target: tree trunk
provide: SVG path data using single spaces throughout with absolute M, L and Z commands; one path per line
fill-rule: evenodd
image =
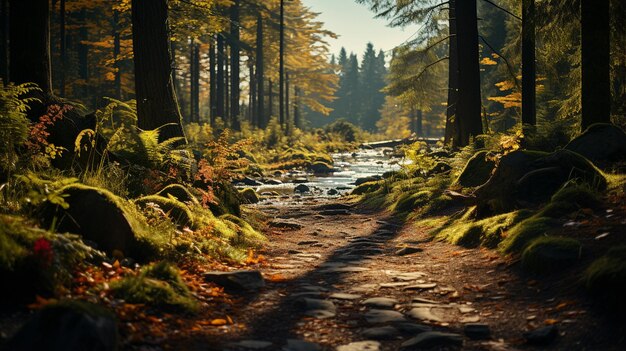
M 268 81 L 268 87 L 269 91 L 268 98 L 269 96 L 268 107 L 268 116 L 267 121 L 269 122 L 273 114 L 273 86 L 272 81 L 270 78 Z
M 186 99 L 184 94 L 182 93 L 184 89 L 183 85 L 184 77 L 180 76 L 179 78 L 179 72 L 177 64 L 177 51 L 178 47 L 175 41 L 170 41 L 170 47 L 172 59 L 172 79 L 175 92 L 178 92 L 177 99 L 183 120 L 186 115 Z
M 91 91 L 88 85 L 88 80 L 90 79 L 89 62 L 89 48 L 86 43 L 89 39 L 89 34 L 87 26 L 87 13 L 85 9 L 81 9 L 80 14 L 81 24 L 79 32 L 79 42 L 78 53 L 79 77 L 84 81 L 86 85 L 84 94 L 91 95 Z M 119 68 L 117 74 L 120 74 Z
M 249 113 L 249 117 L 248 119 L 252 127 L 258 126 L 258 119 L 257 100 L 256 102 L 257 97 L 257 93 L 256 88 L 257 90 L 256 75 L 254 69 L 254 62 L 249 61 L 248 65 L 249 69 L 249 108 L 248 106 Z
M 416 122 L 415 130 L 416 134 L 419 138 L 424 136 L 423 129 L 423 112 L 421 109 L 417 109 L 416 112 L 415 122 Z
M 50 53 L 50 27 L 49 22 L 50 10 L 48 0 L 34 0 L 30 1 L 18 0 L 10 0 L 9 4 L 10 20 L 9 41 L 10 39 L 10 78 L 13 83 L 20 84 L 29 82 L 36 83 L 46 96 L 52 96 Z
M 191 99 L 191 111 L 190 118 L 191 122 L 200 123 L 200 118 L 199 114 L 200 110 L 200 103 L 199 99 L 200 93 L 200 61 L 199 44 L 192 42 L 191 47 L 191 54 L 190 61 L 193 69 L 191 71 L 191 90 L 192 94 Z
M 522 3 L 522 125 L 536 125 L 536 73 L 535 50 L 535 0 L 523 0 Z
M 224 71 L 224 76 L 225 98 L 224 121 L 228 126 L 230 123 L 230 83 L 229 59 L 228 50 L 225 50 L 225 58 L 224 62 L 225 66 Z
M 173 81 L 168 22 L 168 7 L 167 0 L 132 0 L 132 15 L 133 43 L 138 127 L 144 130 L 153 130 L 161 127 L 158 140 L 163 141 L 175 137 L 185 138 L 181 123 L 181 113 L 177 101 Z
M 209 99 L 210 121 L 210 126 L 213 127 L 215 126 L 215 119 L 217 107 L 216 104 L 216 62 L 215 47 L 213 37 L 209 45 Z
M 302 128 L 302 123 L 300 113 L 300 88 L 296 87 L 294 91 L 294 120 L 294 124 L 295 128 L 303 129 Z
M 225 54 L 224 39 L 222 35 L 218 33 L 217 38 L 217 65 L 216 88 L 216 116 L 224 119 L 225 107 L 225 79 L 224 68 Z
M 116 99 L 122 99 L 121 76 L 121 66 L 119 60 L 119 58 L 121 51 L 120 31 L 121 31 L 119 24 L 119 12 L 116 10 L 114 10 L 113 19 L 113 54 L 115 73 L 114 87 L 115 95 Z
M 59 15 L 60 23 L 59 27 L 60 43 L 60 61 L 61 65 L 60 74 L 60 96 L 65 97 L 66 95 L 66 82 L 67 60 L 66 21 L 66 0 L 60 0 L 60 6 Z
M 468 145 L 471 137 L 482 134 L 481 102 L 478 33 L 477 24 L 477 13 L 476 0 L 464 0 L 456 3 L 457 32 L 457 37 L 459 78 L 458 103 L 455 116 L 458 120 L 458 128 L 454 142 L 454 146 L 460 147 Z
M 593 123 L 610 123 L 610 103 L 611 99 L 610 84 L 610 29 L 609 0 L 581 0 L 581 21 L 582 89 L 581 93 L 582 115 L 581 127 L 583 131 Z
M 284 128 L 285 124 L 284 105 L 285 107 L 284 96 L 284 88 L 285 84 L 284 73 L 284 53 L 285 49 L 284 32 L 284 0 L 280 0 L 280 12 L 279 35 L 279 121 L 282 128 Z
M 256 71 L 257 93 L 257 104 L 258 102 L 257 111 L 257 126 L 264 129 L 267 124 L 265 116 L 264 101 L 264 83 L 265 79 L 264 74 L 263 34 L 263 20 L 261 15 L 259 12 L 257 19 L 256 46 Z
M 458 101 L 458 58 L 457 33 L 456 6 L 456 0 L 449 0 L 449 69 L 448 76 L 449 80 L 448 85 L 448 90 L 445 132 L 445 143 L 449 144 L 456 134 L 456 130 L 458 127 L 458 119 L 456 116 Z
M 231 71 L 230 75 L 231 79 L 231 93 L 230 97 L 231 119 L 231 127 L 237 131 L 241 129 L 240 124 L 240 61 L 240 15 L 239 17 L 240 0 L 234 0 L 233 4 L 230 9 L 230 25 L 231 43 L 230 47 L 231 63 Z
M 5 85 L 9 82 L 9 17 L 9 13 L 8 0 L 0 0 L 0 77 Z
M 285 122 L 287 134 L 291 134 L 291 129 L 290 106 L 290 101 L 289 75 L 288 71 L 286 72 L 285 73 Z

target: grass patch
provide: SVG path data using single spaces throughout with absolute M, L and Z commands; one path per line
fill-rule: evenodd
M 166 262 L 160 262 L 143 268 L 136 276 L 127 277 L 115 282 L 111 286 L 111 291 L 116 298 L 122 299 L 130 303 L 139 303 L 151 306 L 175 310 L 180 310 L 190 312 L 194 312 L 198 310 L 199 306 L 182 279 L 178 270 L 176 267 Z
M 525 248 L 521 257 L 522 261 L 522 267 L 528 271 L 537 274 L 542 274 L 561 271 L 566 269 L 581 258 L 582 246 L 579 241 L 569 238 L 549 236 L 551 237 L 539 237 L 531 241 L 529 245 Z

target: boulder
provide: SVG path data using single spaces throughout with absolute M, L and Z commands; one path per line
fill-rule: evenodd
M 339 194 L 339 191 L 337 189 L 333 188 L 327 191 L 327 194 L 330 196 L 334 196 Z
M 382 176 L 376 175 L 374 176 L 358 178 L 355 182 L 354 185 L 358 186 L 365 183 L 369 182 L 378 181 L 383 179 Z
M 256 180 L 249 177 L 243 177 L 239 179 L 235 179 L 233 182 L 236 184 L 243 184 L 247 186 L 259 186 L 263 184 L 259 181 Z
M 315 162 L 308 167 L 312 171 L 316 174 L 328 174 L 334 172 L 334 170 L 328 163 L 320 161 L 316 162 Z
M 233 292 L 246 292 L 257 291 L 265 286 L 265 282 L 260 272 L 256 270 L 238 270 L 240 271 L 224 272 L 215 271 L 213 272 L 208 272 L 204 274 L 205 281 L 217 284 Z
M 304 184 L 299 184 L 294 188 L 294 192 L 299 193 L 303 193 L 310 192 L 310 187 Z
M 171 196 L 177 200 L 181 202 L 188 203 L 195 205 L 199 205 L 198 199 L 184 186 L 180 184 L 170 184 L 164 188 L 155 195 L 157 195 L 168 198 Z
M 83 239 L 95 243 L 98 249 L 105 251 L 110 254 L 117 250 L 127 254 L 136 242 L 136 234 L 141 230 L 138 223 L 134 221 L 134 217 L 128 209 L 129 203 L 106 190 L 79 184 L 73 184 L 60 189 L 58 193 L 70 207 L 66 208 L 53 204 L 47 204 L 43 212 L 44 226 L 49 227 L 55 220 L 58 232 L 69 232 L 82 235 Z
M 489 153 L 486 151 L 480 151 L 473 155 L 468 161 L 465 167 L 455 182 L 464 187 L 474 187 L 482 185 L 488 181 L 496 165 L 495 161 L 489 158 Z
M 38 311 L 34 315 L 17 333 L 8 343 L 4 349 L 17 351 L 36 350 L 47 350 L 51 351 L 74 350 L 113 351 L 118 349 L 119 339 L 117 332 L 117 324 L 114 314 L 100 306 L 80 301 L 63 301 L 45 307 Z
M 570 267 L 580 259 L 582 246 L 577 240 L 569 238 L 559 237 L 539 237 L 531 242 L 526 248 L 522 255 L 522 265 L 524 269 L 537 274 L 553 272 L 560 270 L 564 270 Z
M 167 198 L 157 195 L 151 195 L 149 196 L 145 196 L 135 200 L 136 204 L 143 208 L 156 205 L 176 224 L 182 226 L 194 226 L 194 217 L 188 206 L 184 203 L 172 198 Z
M 258 203 L 260 200 L 258 195 L 254 189 L 250 188 L 247 188 L 240 191 L 241 196 L 243 199 L 245 203 L 252 204 Z
M 599 123 L 590 126 L 579 136 L 575 138 L 566 145 L 565 149 L 575 152 L 585 157 L 598 166 L 602 168 L 607 168 L 616 163 L 626 161 L 626 133 L 616 125 Z
M 518 150 L 504 155 L 488 181 L 473 192 L 478 201 L 479 214 L 504 212 L 512 210 L 522 205 L 537 204 L 547 201 L 555 193 L 567 182 L 574 179 L 598 189 L 605 189 L 607 182 L 603 175 L 590 161 L 575 153 L 567 150 L 561 150 L 551 153 Z

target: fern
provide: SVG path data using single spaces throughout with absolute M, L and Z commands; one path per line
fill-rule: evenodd
M 7 173 L 15 170 L 19 157 L 17 149 L 25 144 L 29 136 L 29 121 L 26 114 L 29 109 L 28 104 L 39 100 L 32 98 L 23 98 L 22 96 L 27 95 L 35 91 L 41 91 L 35 84 L 28 83 L 15 86 L 17 85 L 10 84 L 0 89 L 0 165 Z

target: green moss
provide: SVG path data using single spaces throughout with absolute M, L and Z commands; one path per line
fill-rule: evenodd
M 237 237 L 230 243 L 234 246 L 247 249 L 252 246 L 257 246 L 261 242 L 266 241 L 266 238 L 258 231 L 251 226 L 248 222 L 241 218 L 231 215 L 225 215 L 220 217 L 220 220 L 224 221 L 228 224 L 232 223 L 235 226 L 229 226 L 236 231 Z
M 383 186 L 384 181 L 371 181 L 373 182 L 368 182 L 361 184 L 354 189 L 352 190 L 351 194 L 354 195 L 363 195 L 369 193 L 375 192 Z
M 522 265 L 524 269 L 532 273 L 541 274 L 560 271 L 568 268 L 580 258 L 582 246 L 578 241 L 570 238 L 558 237 L 538 237 L 532 241 L 524 250 L 522 256 Z
M 317 161 L 312 163 L 309 167 L 309 169 L 315 173 L 322 174 L 327 174 L 332 172 L 333 170 L 332 165 L 331 167 L 329 163 Z
M 155 195 L 158 195 L 169 199 L 172 195 L 178 201 L 195 205 L 198 205 L 199 203 L 198 199 L 184 186 L 179 184 L 170 184 L 164 188 Z
M 238 191 L 232 184 L 228 183 L 222 183 L 217 186 L 214 191 L 216 199 L 216 203 L 209 203 L 209 207 L 213 214 L 217 216 L 225 214 L 232 214 L 236 216 L 240 216 L 241 212 L 240 205 L 242 200 Z
M 177 268 L 165 262 L 161 262 L 144 268 L 135 276 L 127 277 L 115 282 L 111 286 L 111 291 L 115 297 L 122 299 L 130 303 L 139 303 L 151 306 L 192 312 L 198 310 L 198 304 L 183 281 Z
M 155 204 L 175 223 L 182 226 L 187 226 L 194 227 L 194 218 L 188 206 L 181 202 L 172 198 L 167 198 L 157 195 L 149 195 L 135 200 L 136 203 L 144 208 L 151 205 L 149 204 Z
M 561 217 L 569 214 L 577 210 L 578 206 L 574 203 L 557 201 L 555 203 L 554 201 L 549 203 L 540 210 L 537 214 L 538 218 L 539 217 L 560 218 Z
M 563 202 L 577 205 L 581 208 L 595 208 L 601 205 L 600 195 L 597 190 L 584 185 L 573 185 L 571 186 L 567 186 L 559 190 L 552 198 L 552 202 Z
M 246 189 L 240 190 L 240 194 L 243 199 L 245 203 L 252 204 L 258 203 L 260 199 L 258 195 L 254 189 L 250 188 L 244 188 Z
M 425 190 L 415 193 L 409 192 L 403 193 L 392 207 L 395 212 L 401 213 L 410 212 L 423 205 L 429 200 L 432 195 L 431 191 Z
M 523 250 L 532 240 L 546 233 L 552 227 L 552 219 L 544 217 L 536 217 L 534 216 L 519 223 L 509 230 L 506 237 L 499 246 L 502 251 L 506 253 L 518 252 Z
M 456 203 L 452 198 L 444 194 L 442 194 L 433 198 L 432 198 L 428 204 L 425 208 L 424 213 L 426 215 L 431 215 L 451 207 Z
M 466 247 L 471 247 L 484 246 L 490 248 L 495 248 L 502 240 L 502 234 L 507 230 L 530 215 L 528 211 L 517 211 L 486 218 L 478 221 L 474 221 L 470 218 L 474 215 L 475 208 L 470 208 L 462 217 L 446 225 L 437 235 L 438 238 Z
M 622 312 L 626 311 L 626 304 L 623 297 L 626 296 L 626 246 L 619 246 L 610 249 L 606 254 L 592 263 L 586 270 L 583 275 L 583 281 L 588 291 L 599 298 L 604 304 L 618 312 Z

